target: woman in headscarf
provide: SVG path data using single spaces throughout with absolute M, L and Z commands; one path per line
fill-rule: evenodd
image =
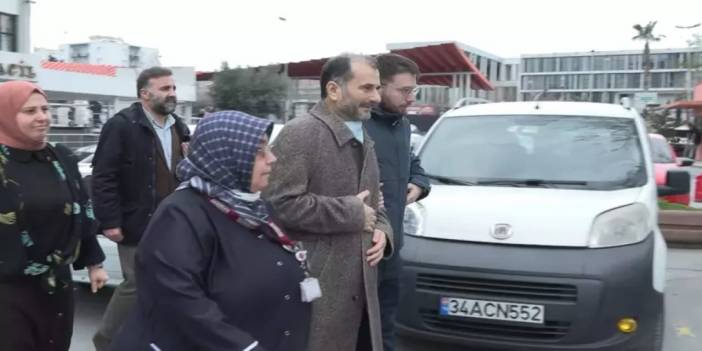
M 200 121 L 191 141 L 188 155 L 177 167 L 177 176 L 183 182 L 177 191 L 163 201 L 154 215 L 139 245 L 136 264 L 138 292 L 138 303 L 113 344 L 111 350 L 184 350 L 247 350 L 301 351 L 306 349 L 310 315 L 310 301 L 315 297 L 314 280 L 306 272 L 306 253 L 299 245 L 291 241 L 273 222 L 266 206 L 260 198 L 260 193 L 268 184 L 268 176 L 276 159 L 267 143 L 272 130 L 271 122 L 235 111 L 215 112 Z
M 104 255 L 96 239 L 91 205 L 83 185 L 76 161 L 69 150 L 62 146 L 53 147 L 46 142 L 51 119 L 45 93 L 33 83 L 18 81 L 0 83 L 0 343 L 2 351 L 68 351 L 73 327 L 73 294 L 70 265 L 77 269 L 88 267 L 93 293 L 107 282 L 107 275 L 101 267 Z

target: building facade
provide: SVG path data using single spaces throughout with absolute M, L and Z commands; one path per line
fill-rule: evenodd
M 476 67 L 489 81 L 496 88 L 493 90 L 470 90 L 463 98 L 467 98 L 493 102 L 510 101 L 516 101 L 518 97 L 519 73 L 520 60 L 516 58 L 504 58 L 460 42 L 453 42 L 461 49 L 468 58 Z M 451 88 L 433 86 L 423 86 L 419 95 L 417 103 L 430 103 L 434 101 L 441 100 L 449 101 L 450 92 L 446 90 Z M 406 49 L 440 44 L 448 42 L 439 41 L 437 42 L 422 42 L 392 43 L 385 45 L 389 51 Z
M 652 99 L 646 105 L 659 105 L 682 99 L 690 99 L 695 82 L 702 80 L 702 72 L 697 67 L 702 61 L 702 49 L 676 49 L 651 50 L 651 86 L 648 91 L 644 91 L 644 77 L 642 51 L 593 51 L 587 52 L 522 55 L 519 81 L 520 91 L 519 96 L 521 100 L 529 101 L 538 98 L 543 100 L 588 101 L 610 103 L 619 102 L 622 97 L 636 98 L 645 94 Z
M 65 62 L 99 65 L 111 65 L 121 67 L 142 68 L 147 68 L 160 65 L 159 53 L 157 49 L 142 47 L 128 44 L 119 38 L 106 36 L 90 36 L 90 42 L 60 45 L 57 56 L 54 59 Z

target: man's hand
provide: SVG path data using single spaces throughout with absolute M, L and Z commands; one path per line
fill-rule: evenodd
M 383 257 L 384 251 L 387 243 L 386 238 L 386 234 L 375 228 L 372 241 L 374 245 L 367 251 L 367 261 L 371 267 L 376 266 L 380 261 Z
M 423 191 L 421 188 L 414 184 L 410 183 L 409 183 L 407 187 L 407 196 L 406 203 L 409 204 L 414 203 L 421 195 Z
M 112 228 L 103 230 L 103 234 L 110 240 L 116 243 L 120 242 L 124 239 L 122 231 L 120 227 L 116 228 Z
M 367 190 L 364 191 L 356 195 L 363 203 L 365 216 L 364 231 L 371 232 L 375 226 L 377 218 L 376 215 L 376 211 L 365 203 L 365 201 L 371 193 Z
M 88 267 L 90 283 L 91 283 L 91 290 L 94 294 L 105 285 L 109 279 L 107 272 L 99 265 L 93 266 Z

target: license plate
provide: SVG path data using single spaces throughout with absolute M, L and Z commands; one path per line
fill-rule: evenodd
M 497 320 L 540 324 L 544 324 L 544 317 L 545 309 L 543 305 L 524 304 L 516 303 L 481 300 L 466 299 L 447 297 L 441 297 L 440 304 L 439 314 L 446 316 L 455 316 L 473 318 Z

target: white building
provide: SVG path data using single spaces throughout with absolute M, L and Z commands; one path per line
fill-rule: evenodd
M 0 0 L 0 51 L 7 52 L 30 53 L 30 2 L 23 0 Z
M 127 44 L 120 38 L 105 36 L 90 36 L 90 42 L 61 45 L 57 59 L 65 62 L 69 62 L 100 65 L 110 65 L 122 67 L 147 68 L 160 65 L 159 54 L 157 49 L 143 47 Z
M 681 99 L 690 99 L 695 82 L 702 80 L 702 72 L 691 67 L 702 62 L 702 49 L 685 48 L 676 49 L 651 50 L 651 87 L 644 95 L 642 51 L 600 51 L 522 55 L 520 79 L 520 100 L 531 100 L 537 97 L 542 100 L 592 101 L 609 103 L 618 102 L 623 97 L 636 98 L 646 96 L 647 104 L 658 105 Z
M 65 53 L 75 56 L 83 44 L 62 46 L 65 50 L 60 52 L 43 49 L 34 54 L 30 53 L 30 15 L 32 2 L 25 0 L 0 0 L 0 82 L 12 80 L 28 80 L 36 83 L 47 93 L 52 109 L 54 120 L 52 133 L 65 127 L 90 127 L 96 125 L 92 112 L 88 111 L 89 101 L 102 106 L 103 119 L 137 100 L 136 81 L 139 74 L 144 68 L 158 65 L 158 53 L 156 49 L 141 48 L 129 45 L 113 38 L 93 37 L 91 42 L 86 44 L 90 53 L 95 53 L 85 58 L 81 57 L 82 62 L 60 61 L 61 57 L 56 57 L 57 61 L 49 61 L 48 57 Z M 176 113 L 188 119 L 192 116 L 192 106 L 196 100 L 196 92 L 195 71 L 193 67 L 170 67 L 176 84 L 179 103 Z
M 507 101 L 516 101 L 518 88 L 519 59 L 503 58 L 499 56 L 465 44 L 460 42 L 451 42 L 456 44 L 464 53 L 468 58 L 496 89 L 492 90 L 470 90 L 465 97 L 483 99 L 494 102 Z M 438 41 L 436 42 L 420 42 L 392 43 L 385 45 L 389 51 L 421 47 L 426 46 L 447 43 L 451 41 Z

